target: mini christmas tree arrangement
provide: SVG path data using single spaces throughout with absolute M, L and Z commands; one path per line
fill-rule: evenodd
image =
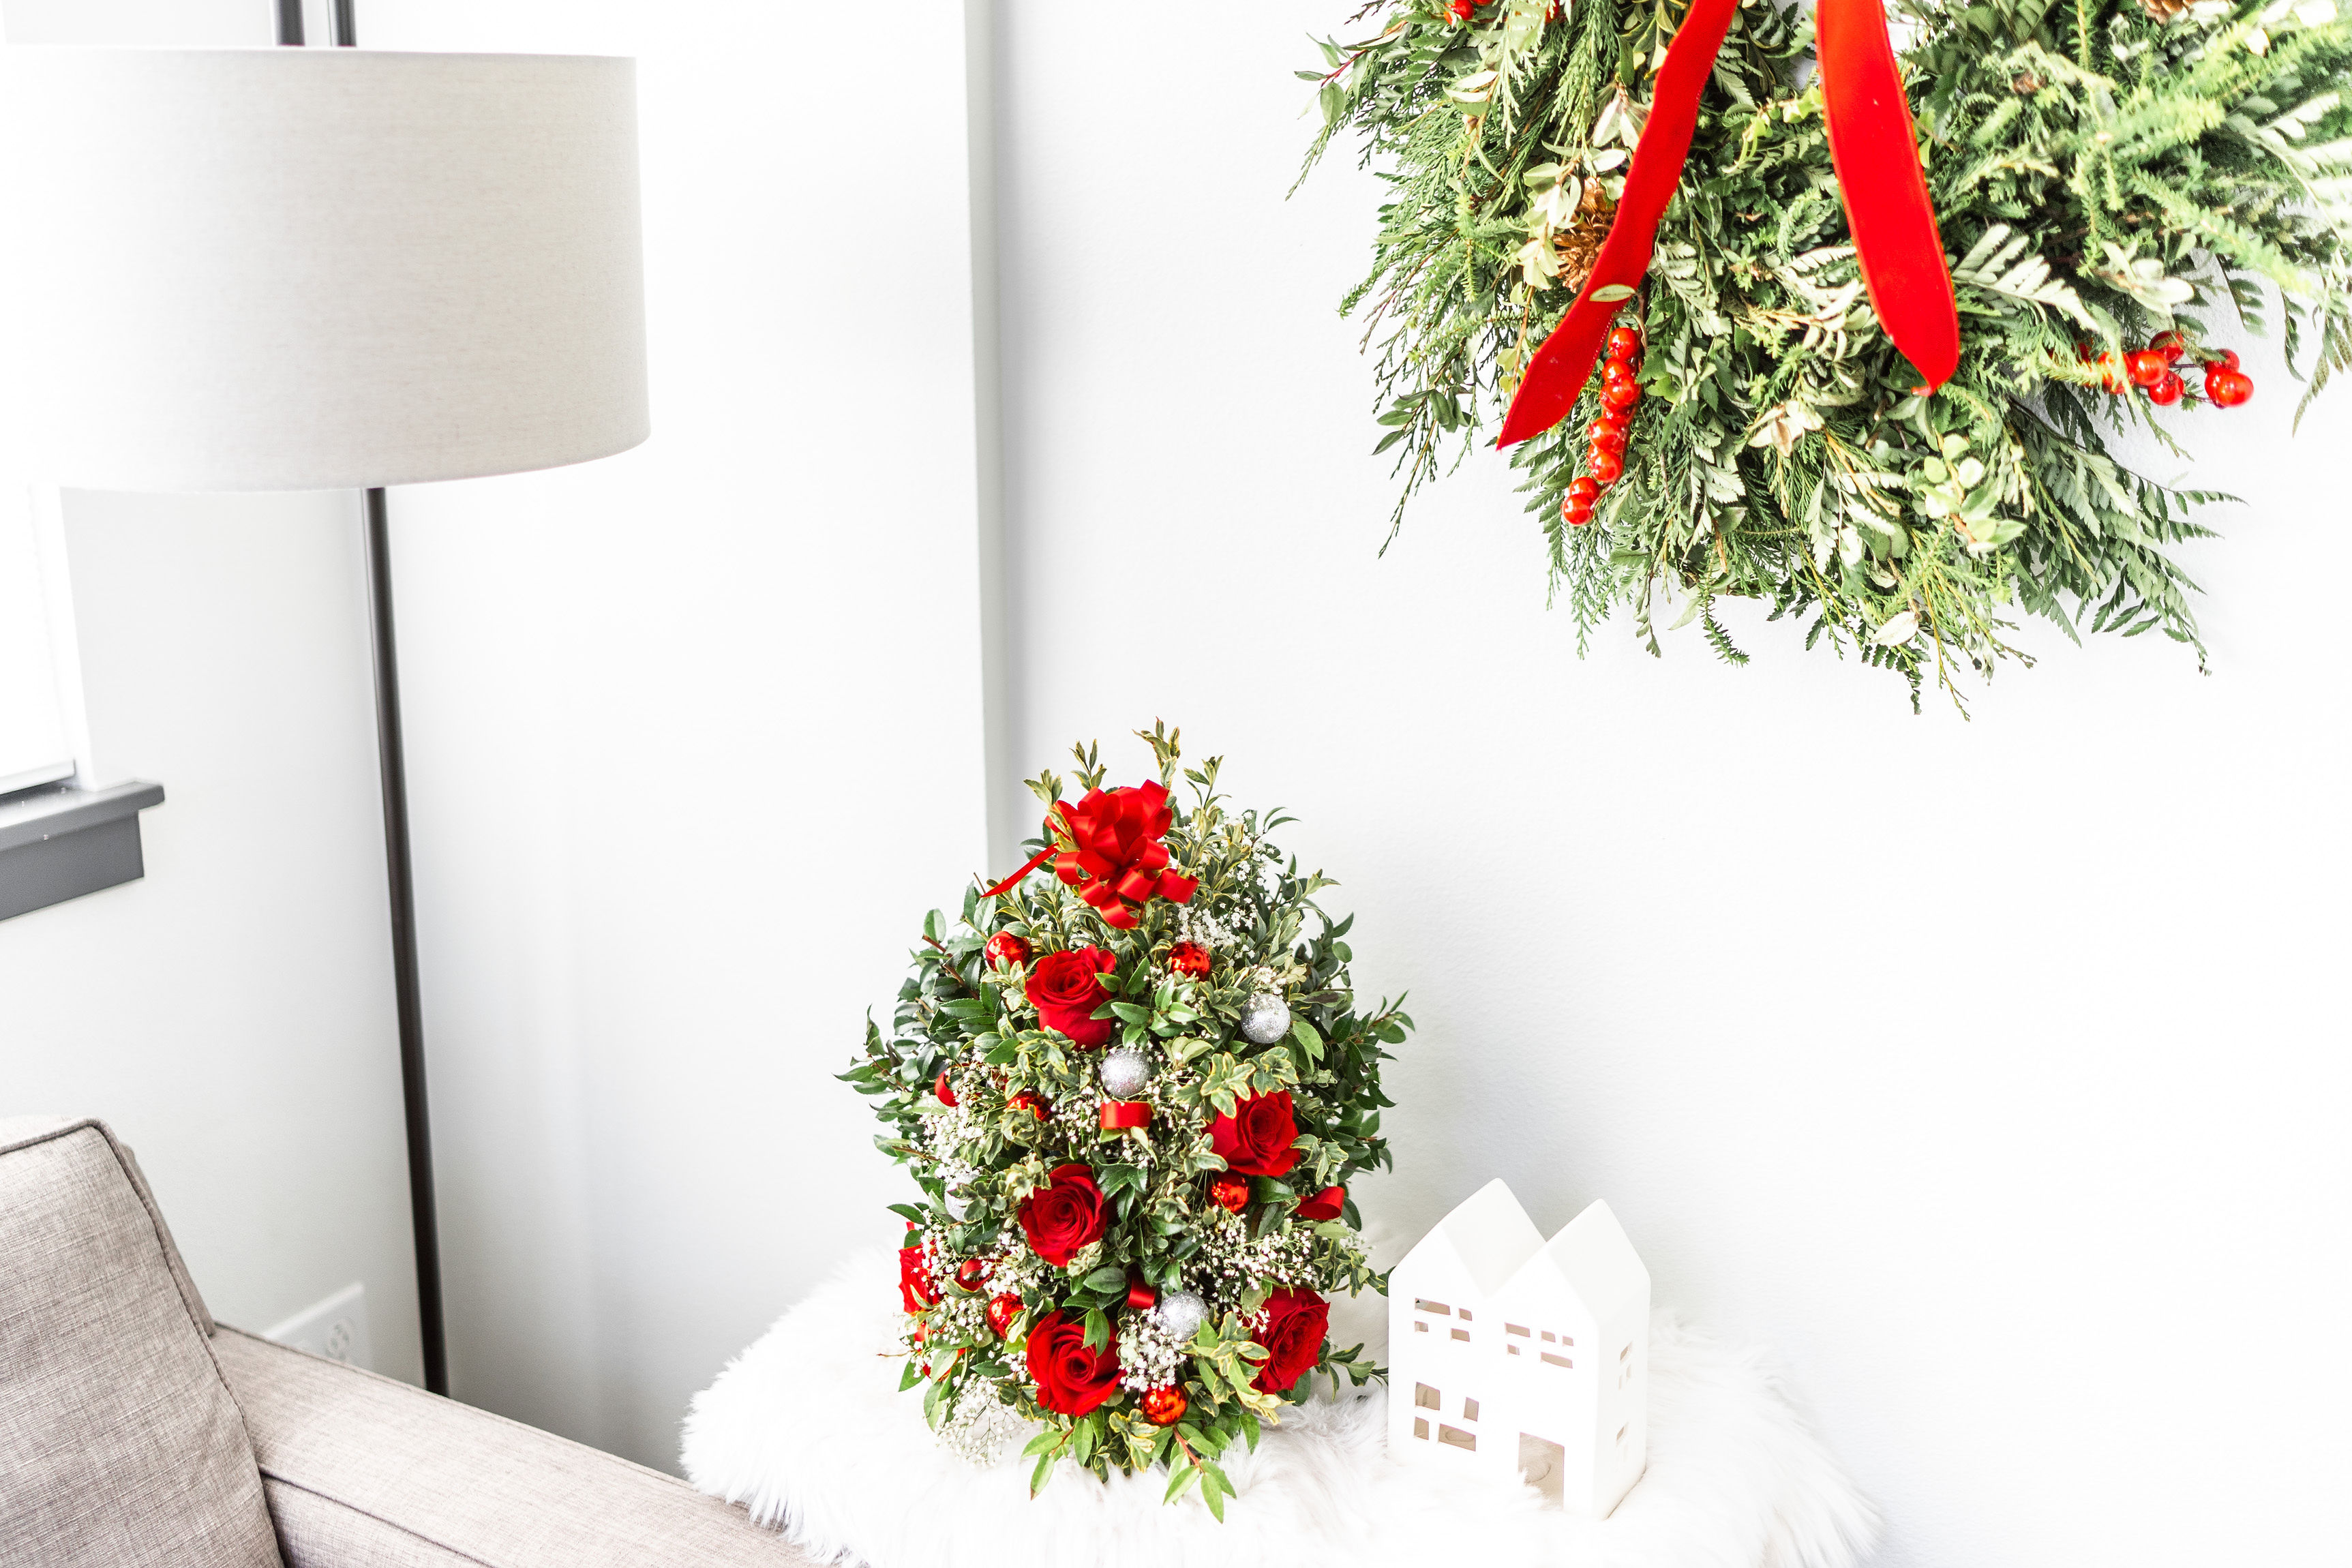
M 1065 1457 L 1097 1473 L 1169 1468 L 1171 1500 L 1195 1486 L 1219 1519 L 1231 1489 L 1215 1458 L 1305 1395 L 1315 1373 L 1359 1383 L 1378 1370 L 1327 1342 L 1328 1295 L 1378 1285 L 1359 1244 L 1349 1179 L 1391 1161 L 1380 1131 L 1380 1063 L 1412 1025 L 1393 1005 L 1359 1011 L 1349 973 L 1348 920 L 1332 922 L 1311 900 L 1329 881 L 1286 860 L 1268 836 L 1287 818 L 1230 810 L 1216 792 L 1218 760 L 1181 772 L 1192 803 L 1178 800 L 1178 733 L 1153 726 L 1157 780 L 1108 789 L 1095 747 L 1078 749 L 1078 800 L 1049 772 L 1030 784 L 1049 808 L 1038 855 L 1011 879 L 967 893 L 957 923 L 931 914 L 887 1037 L 870 1022 L 863 1055 L 844 1079 L 869 1097 L 888 1131 L 877 1142 L 914 1173 L 925 1201 L 895 1206 L 907 1224 L 899 1270 L 908 1355 L 901 1388 L 923 1387 L 924 1415 L 951 1446 L 985 1459 L 1026 1423 L 1037 1423 L 1033 1492 Z
M 1366 317 L 1405 500 L 1498 422 L 1582 637 L 1621 607 L 1651 648 L 1673 599 L 1727 661 L 1746 662 L 1715 613 L 1717 600 L 1748 596 L 1807 624 L 1806 637 L 1920 683 L 2021 657 L 2007 639 L 2021 611 L 2081 633 L 2159 631 L 2202 652 L 2174 545 L 2207 532 L 2189 518 L 2214 493 L 2169 488 L 2122 467 L 2106 443 L 2121 428 L 2207 439 L 2255 390 L 2230 342 L 2277 310 L 2289 361 L 2314 393 L 2352 358 L 2352 30 L 2327 0 L 1916 0 L 1898 56 L 1878 0 L 1824 0 L 1791 10 L 1763 0 L 1409 0 L 1357 13 L 1370 37 L 1326 43 L 1318 154 L 1347 131 L 1389 184 L 1370 274 L 1344 304 Z

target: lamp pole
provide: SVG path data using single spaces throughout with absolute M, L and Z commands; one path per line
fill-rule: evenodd
M 365 489 L 363 506 L 375 700 L 397 1023 L 425 1384 L 434 1394 L 448 1394 L 446 1337 L 425 1071 L 411 850 L 386 500 L 383 487 Z M 304 46 L 303 0 L 276 0 L 278 44 Z M 356 47 L 354 0 L 333 0 L 332 41 L 336 47 Z

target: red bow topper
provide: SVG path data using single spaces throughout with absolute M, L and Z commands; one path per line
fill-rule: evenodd
M 1819 0 L 1816 15 L 1817 52 L 1832 153 L 1868 296 L 1889 338 L 1926 379 L 1925 392 L 1941 386 L 1957 370 L 1960 344 L 1955 297 L 1881 0 Z M 1639 139 L 1610 232 L 1577 300 L 1529 363 L 1503 424 L 1496 446 L 1507 447 L 1542 434 L 1570 414 L 1620 305 L 1648 271 L 1658 224 L 1675 194 L 1695 130 L 1699 99 L 1739 0 L 1694 0 L 1655 78 L 1651 115 Z
M 1051 858 L 1056 875 L 1114 929 L 1131 929 L 1139 923 L 1137 910 L 1156 895 L 1178 903 L 1189 902 L 1198 886 L 1197 879 L 1184 877 L 1170 868 L 1171 857 L 1162 840 L 1173 819 L 1165 787 L 1150 780 L 1139 786 L 1092 790 L 1076 805 L 1057 800 L 1045 824 L 1051 842 L 1014 874 L 986 890 L 984 896 L 998 897 Z

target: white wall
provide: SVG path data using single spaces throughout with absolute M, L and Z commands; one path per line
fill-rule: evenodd
M 1164 714 L 1244 797 L 1297 812 L 1297 849 L 1340 878 L 1363 986 L 1411 993 L 1422 1030 L 1392 1071 L 1398 1171 L 1372 1206 L 1415 1233 L 1494 1173 L 1507 1175 L 1548 1229 L 1605 1194 L 1652 1265 L 1659 1300 L 1783 1353 L 1836 1448 L 1886 1510 L 1888 1568 L 2340 1561 L 2352 1365 L 2332 1317 L 2347 1282 L 2347 1141 L 2345 721 L 2330 584 L 2352 570 L 2340 456 L 2352 410 L 2340 388 L 2287 443 L 2288 384 L 2267 351 L 2248 356 L 2263 391 L 2248 411 L 2189 420 L 2205 482 L 2245 495 L 2221 542 L 2193 551 L 2215 674 L 2158 638 L 2074 650 L 2047 635 L 2040 669 L 2006 671 L 1962 723 L 1941 702 L 1911 718 L 1899 683 L 1801 652 L 1784 628 L 1734 623 L 1757 662 L 1727 670 L 1691 635 L 1654 662 L 1618 626 L 1580 663 L 1567 614 L 1544 610 L 1540 541 L 1498 460 L 1481 457 L 1417 505 L 1397 546 L 1376 560 L 1391 492 L 1372 445 L 1373 383 L 1335 303 L 1366 265 L 1381 188 L 1341 156 L 1285 203 L 1312 123 L 1295 68 L 1352 7 L 1326 0 L 1200 10 L 1004 0 L 997 41 L 1013 759 L 1027 773 L 1095 735 L 1131 774 L 1146 755 L 1124 732 Z
M 973 402 L 961 7 L 945 0 L 895 10 L 887 46 L 792 6 L 362 0 L 360 38 L 368 47 L 614 52 L 639 58 L 654 437 L 638 452 L 566 472 L 393 492 L 391 502 L 407 686 L 428 1044 L 448 1285 L 453 1387 L 458 1395 L 656 1465 L 673 1465 L 686 1399 L 850 1247 L 887 1236 L 902 1184 L 873 1149 L 862 1101 L 833 1079 L 859 1045 L 866 1007 L 887 1015 L 924 910 L 949 901 L 984 863 Z
M 158 780 L 168 800 L 143 816 L 146 879 L 0 922 L 0 1111 L 103 1116 L 138 1151 L 200 1288 L 223 1321 L 260 1329 L 357 1279 L 366 1283 L 377 1370 L 420 1377 L 356 500 L 348 494 L 193 499 L 68 494 L 63 513 L 97 781 Z M 257 0 L 6 0 L 0 13 L 11 42 L 268 42 L 269 8 Z

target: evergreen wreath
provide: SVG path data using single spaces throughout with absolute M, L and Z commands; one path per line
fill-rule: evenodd
M 1673 597 L 1725 661 L 1747 662 L 1715 613 L 1719 598 L 1748 596 L 1809 624 L 1805 637 L 1906 677 L 1916 710 L 1927 671 L 1958 700 L 1955 673 L 2023 656 L 2004 639 L 2020 610 L 2081 634 L 2160 631 L 2204 654 L 2173 544 L 2209 533 L 2190 514 L 2219 493 L 2166 487 L 2120 465 L 2103 432 L 2137 425 L 2182 453 L 2156 410 L 2206 417 L 2252 395 L 2221 323 L 2258 332 L 2275 297 L 2290 366 L 2308 350 L 2308 401 L 2352 356 L 2352 28 L 2321 0 L 1906 0 L 1913 42 L 1898 53 L 1960 316 L 1959 369 L 1933 395 L 1887 340 L 1865 294 L 1831 159 L 1809 14 L 1743 0 L 1701 98 L 1696 133 L 1646 274 L 1611 337 L 1612 371 L 1585 387 L 1574 416 L 1510 451 L 1547 534 L 1553 594 L 1565 594 L 1584 648 L 1595 626 L 1622 607 L 1653 653 Z M 1680 0 L 1416 0 L 1392 6 L 1369 40 L 1322 43 L 1321 130 L 1307 167 L 1345 131 L 1389 185 L 1370 275 L 1342 304 L 1367 321 L 1387 435 L 1403 479 L 1391 539 L 1413 492 L 1474 447 L 1591 272 L 1648 112 L 1654 75 L 1685 7 Z
M 1170 1501 L 1195 1485 L 1218 1519 L 1232 1489 L 1215 1458 L 1306 1395 L 1315 1372 L 1358 1384 L 1379 1369 L 1327 1342 L 1328 1292 L 1381 1287 L 1359 1243 L 1350 1178 L 1392 1162 L 1380 1128 L 1380 1063 L 1412 1025 L 1394 1004 L 1359 1013 L 1349 970 L 1350 918 L 1333 921 L 1313 900 L 1331 881 L 1285 858 L 1269 836 L 1290 817 L 1229 809 L 1216 791 L 1219 759 L 1183 771 L 1192 804 L 1176 801 L 1180 734 L 1154 722 L 1156 781 L 1109 790 L 1095 746 L 1076 748 L 1079 801 L 1049 772 L 1029 784 L 1049 809 L 1035 858 L 1005 883 L 967 890 L 957 923 L 930 913 L 887 1038 L 869 1018 L 863 1055 L 845 1075 L 889 1130 L 877 1144 L 914 1173 L 924 1201 L 892 1205 L 908 1227 L 899 1258 L 908 1356 L 901 1390 L 925 1385 L 924 1415 L 950 1446 L 984 1461 L 1034 1422 L 1033 1493 L 1065 1457 L 1093 1471 L 1171 1469 Z

